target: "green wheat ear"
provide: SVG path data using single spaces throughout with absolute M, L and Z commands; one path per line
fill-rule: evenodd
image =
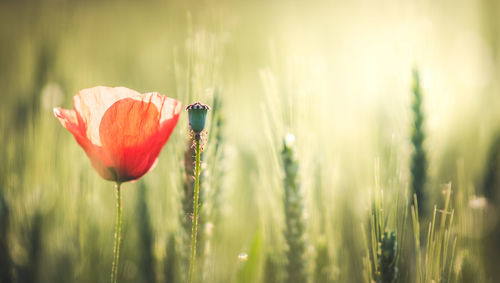
M 377 256 L 378 263 L 377 282 L 380 283 L 392 283 L 397 282 L 398 274 L 398 270 L 396 262 L 397 254 L 397 242 L 396 237 L 394 232 L 384 232 L 383 236 L 379 245 Z
M 224 159 L 224 153 L 223 149 L 225 141 L 225 118 L 223 108 L 223 101 L 221 91 L 217 88 L 214 92 L 214 96 L 212 102 L 212 112 L 210 126 L 208 134 L 208 138 L 211 142 L 210 148 L 207 147 L 207 166 L 205 170 L 208 172 L 209 177 L 207 181 L 207 193 L 200 192 L 203 199 L 207 199 L 207 203 L 205 204 L 204 217 L 209 221 L 215 224 L 219 220 L 220 214 L 220 209 L 221 205 L 220 201 L 222 190 L 222 185 L 225 173 L 225 169 L 223 165 Z M 206 241 L 209 238 L 208 235 Z
M 413 152 L 411 160 L 411 184 L 412 194 L 416 195 L 418 200 L 418 211 L 421 216 L 425 216 L 425 203 L 426 199 L 425 192 L 425 186 L 427 178 L 427 156 L 423 144 L 425 139 L 425 135 L 423 127 L 424 117 L 422 106 L 422 92 L 420 84 L 420 79 L 418 70 L 414 69 L 413 72 L 413 86 L 412 84 L 413 102 L 412 108 L 413 114 L 413 125 L 411 139 L 414 151 Z
M 286 225 L 284 233 L 288 248 L 287 253 L 286 278 L 285 282 L 298 283 L 307 282 L 306 268 L 306 264 L 304 256 L 305 250 L 305 225 L 303 217 L 303 204 L 300 186 L 298 179 L 298 163 L 295 159 L 293 145 L 294 135 L 288 135 L 283 142 L 282 159 L 282 164 L 284 169 L 285 177 L 283 181 L 284 189 L 284 202 Z

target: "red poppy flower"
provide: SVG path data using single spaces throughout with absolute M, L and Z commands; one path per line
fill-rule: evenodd
M 123 87 L 107 87 L 99 86 L 79 91 L 73 98 L 74 109 L 70 110 L 58 108 L 54 108 L 55 115 L 66 129 L 70 131 L 90 159 L 93 166 L 104 179 L 119 182 L 124 182 L 138 179 L 154 167 L 160 152 L 176 125 L 182 108 L 181 102 L 156 93 L 141 94 L 133 90 Z

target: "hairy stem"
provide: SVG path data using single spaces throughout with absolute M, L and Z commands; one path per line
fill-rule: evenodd
M 197 234 L 198 216 L 199 187 L 200 163 L 200 157 L 201 153 L 200 146 L 200 138 L 198 134 L 195 139 L 196 149 L 195 174 L 195 184 L 193 202 L 193 210 L 192 231 L 191 250 L 191 254 L 189 272 L 189 283 L 193 282 L 193 276 L 195 267 L 196 255 Z
M 117 183 L 115 189 L 116 187 L 116 197 L 117 203 L 116 205 L 117 207 L 116 222 L 114 238 L 114 244 L 113 255 L 114 255 L 113 259 L 111 277 L 111 283 L 116 283 L 117 281 L 119 254 L 121 235 L 121 221 L 122 223 L 121 216 L 121 183 Z

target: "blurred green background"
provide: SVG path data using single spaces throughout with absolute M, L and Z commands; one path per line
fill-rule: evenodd
M 396 215 L 401 211 L 411 214 L 410 206 L 393 207 L 409 198 L 412 120 L 412 69 L 418 68 L 421 80 L 428 179 L 426 183 L 427 207 L 444 207 L 443 184 L 451 183 L 451 205 L 456 215 L 447 232 L 456 240 L 455 253 L 441 268 L 452 275 L 438 282 L 495 282 L 500 256 L 500 241 L 497 222 L 498 194 L 500 187 L 500 142 L 495 142 L 500 132 L 500 4 L 494 0 L 394 1 L 158 1 L 104 1 L 62 0 L 28 1 L 1 0 L 0 5 L 0 282 L 108 282 L 111 267 L 115 205 L 113 184 L 99 178 L 81 148 L 51 113 L 54 107 L 72 108 L 72 97 L 78 90 L 98 85 L 125 86 L 141 92 L 156 91 L 182 101 L 186 105 L 198 100 L 213 106 L 204 158 L 200 282 L 282 282 L 287 262 L 283 192 L 282 139 L 288 133 L 294 134 L 305 225 L 303 263 L 310 282 L 366 282 L 370 250 L 371 215 L 386 211 L 386 228 L 402 235 Z M 119 282 L 183 282 L 185 274 L 185 227 L 190 199 L 185 196 L 190 142 L 185 112 L 162 152 L 157 168 L 137 182 L 123 185 L 124 214 Z M 399 271 L 403 282 L 427 282 L 402 267 Z M 412 229 L 411 216 L 407 216 L 407 229 Z M 426 232 L 429 224 L 424 218 L 421 225 Z M 410 250 L 400 258 L 416 254 Z

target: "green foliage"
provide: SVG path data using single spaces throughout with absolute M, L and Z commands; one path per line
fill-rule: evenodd
M 413 147 L 413 152 L 411 162 L 411 184 L 412 194 L 416 195 L 419 202 L 418 211 L 420 215 L 424 215 L 425 211 L 425 205 L 427 198 L 425 191 L 425 187 L 427 180 L 427 158 L 424 146 L 425 134 L 423 126 L 424 120 L 424 116 L 422 104 L 423 96 L 421 87 L 419 74 L 417 70 L 413 70 L 413 85 L 412 85 L 413 101 L 412 109 L 413 113 L 413 123 L 411 139 Z
M 274 283 L 281 282 L 279 278 L 280 278 L 279 273 L 280 269 L 275 255 L 268 253 L 264 264 L 263 283 Z
M 171 234 L 168 238 L 166 252 L 166 257 L 164 263 L 164 281 L 167 283 L 172 283 L 181 282 L 180 278 L 179 269 L 179 263 L 180 265 L 178 254 L 176 247 L 177 246 L 175 236 Z
M 258 279 L 260 278 L 259 274 L 260 263 L 262 251 L 262 234 L 260 231 L 256 231 L 251 244 L 248 254 L 239 254 L 240 266 L 238 271 L 237 280 L 236 282 L 241 283 L 259 282 Z
M 422 238 L 421 234 L 419 214 L 415 207 L 418 203 L 417 199 L 414 199 L 415 206 L 411 206 L 411 210 L 413 229 L 413 237 L 416 253 L 415 252 L 416 269 L 415 280 L 419 283 L 430 282 L 434 280 L 438 282 L 453 282 L 452 271 L 457 242 L 457 236 L 452 229 L 454 221 L 454 210 L 450 207 L 451 189 L 451 184 L 446 184 L 443 189 L 444 197 L 444 205 L 442 209 L 438 209 L 434 206 L 434 212 L 432 216 L 432 220 L 427 224 L 422 221 L 423 227 L 428 227 L 426 233 L 426 237 Z
M 482 182 L 482 190 L 484 195 L 488 201 L 488 205 L 497 211 L 500 207 L 500 134 L 497 134 L 490 146 L 487 157 L 485 170 Z M 498 239 L 500 238 L 500 225 L 497 219 L 498 215 L 499 214 L 493 215 L 491 213 L 486 215 L 487 219 L 486 226 L 481 228 L 486 232 L 483 242 L 484 253 L 489 260 L 485 262 L 486 271 L 489 278 L 498 278 L 500 275 L 500 271 L 497 264 L 500 260 L 500 243 Z
M 482 269 L 479 264 L 480 260 L 477 258 L 472 256 L 467 252 L 459 258 L 461 259 L 457 259 L 457 263 L 460 267 L 457 277 L 456 282 L 462 283 L 473 282 L 487 282 L 484 277 L 481 271 Z
M 291 142 L 284 139 L 282 153 L 282 162 L 285 175 L 283 182 L 284 190 L 284 201 L 286 228 L 284 234 L 287 245 L 287 252 L 286 277 L 285 282 L 294 282 L 298 283 L 307 282 L 307 267 L 305 255 L 305 225 L 303 215 L 303 203 L 298 175 L 298 171 L 299 167 L 298 163 L 295 159 L 293 146 Z
M 20 282 L 24 283 L 33 282 L 38 282 L 40 279 L 40 274 L 41 270 L 40 268 L 42 257 L 41 259 L 42 249 L 42 243 L 43 239 L 42 232 L 43 225 L 42 224 L 42 214 L 38 212 L 34 214 L 31 220 L 30 227 L 26 230 L 27 238 L 26 247 L 28 251 L 28 261 L 26 265 L 20 267 L 19 274 L 18 274 Z
M 11 283 L 12 281 L 12 261 L 10 257 L 10 252 L 8 243 L 9 219 L 9 208 L 7 202 L 4 197 L 0 191 L 0 282 Z
M 328 248 L 325 241 L 317 245 L 316 254 L 314 270 L 313 282 L 318 283 L 325 283 L 332 282 L 330 274 L 331 261 L 328 252 Z
M 498 201 L 498 195 L 500 191 L 500 134 L 497 134 L 493 140 L 489 148 L 486 163 L 482 184 L 482 190 L 484 195 L 490 202 L 495 203 Z
M 138 267 L 140 272 L 139 277 L 139 282 L 143 282 L 152 283 L 156 282 L 155 259 L 153 253 L 154 238 L 147 202 L 147 193 L 148 189 L 143 181 L 141 181 L 138 189 L 137 206 L 136 210 L 137 214 L 137 223 L 139 235 L 139 244 L 138 246 L 140 254 L 139 258 Z

